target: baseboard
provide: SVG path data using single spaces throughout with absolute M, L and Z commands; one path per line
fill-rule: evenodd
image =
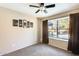
M 16 51 L 27 47 L 40 43 L 38 42 L 31 44 L 22 48 L 17 49 L 13 51 L 8 52 L 1 55 L 0 56 L 5 56 L 5 55 Z

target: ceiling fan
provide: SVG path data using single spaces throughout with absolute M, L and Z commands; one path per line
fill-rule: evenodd
M 34 7 L 39 9 L 34 13 L 38 13 L 39 11 L 43 11 L 44 13 L 48 13 L 47 12 L 46 8 L 51 8 L 55 7 L 55 4 L 48 5 L 44 6 L 46 5 L 43 3 L 39 3 L 39 6 L 33 5 L 29 5 L 29 7 Z

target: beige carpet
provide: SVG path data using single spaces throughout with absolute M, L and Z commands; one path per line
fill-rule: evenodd
M 4 55 L 5 56 L 72 56 L 75 55 L 67 51 L 54 47 L 50 46 L 51 45 L 41 44 L 38 44 L 34 45 L 21 49 L 11 53 Z

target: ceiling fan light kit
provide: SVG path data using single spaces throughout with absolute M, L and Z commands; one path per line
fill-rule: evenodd
M 34 13 L 38 13 L 40 11 L 46 13 L 47 13 L 47 9 L 46 11 L 47 8 L 51 8 L 55 7 L 55 4 L 47 5 L 46 4 L 46 7 L 44 3 L 39 3 L 39 6 L 33 5 L 29 5 L 29 7 L 31 7 L 40 8 Z

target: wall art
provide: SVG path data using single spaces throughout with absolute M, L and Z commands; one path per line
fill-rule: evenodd
M 19 19 L 19 27 L 22 27 L 23 26 L 22 19 Z
M 31 27 L 29 26 L 30 24 L 29 20 L 28 22 L 27 20 L 27 28 Z
M 13 26 L 18 26 L 18 20 L 14 19 L 13 20 Z
M 26 24 L 27 26 L 27 21 L 25 20 L 23 20 L 23 28 L 27 28 L 27 27 Z
M 30 27 L 33 28 L 33 22 L 30 22 Z

